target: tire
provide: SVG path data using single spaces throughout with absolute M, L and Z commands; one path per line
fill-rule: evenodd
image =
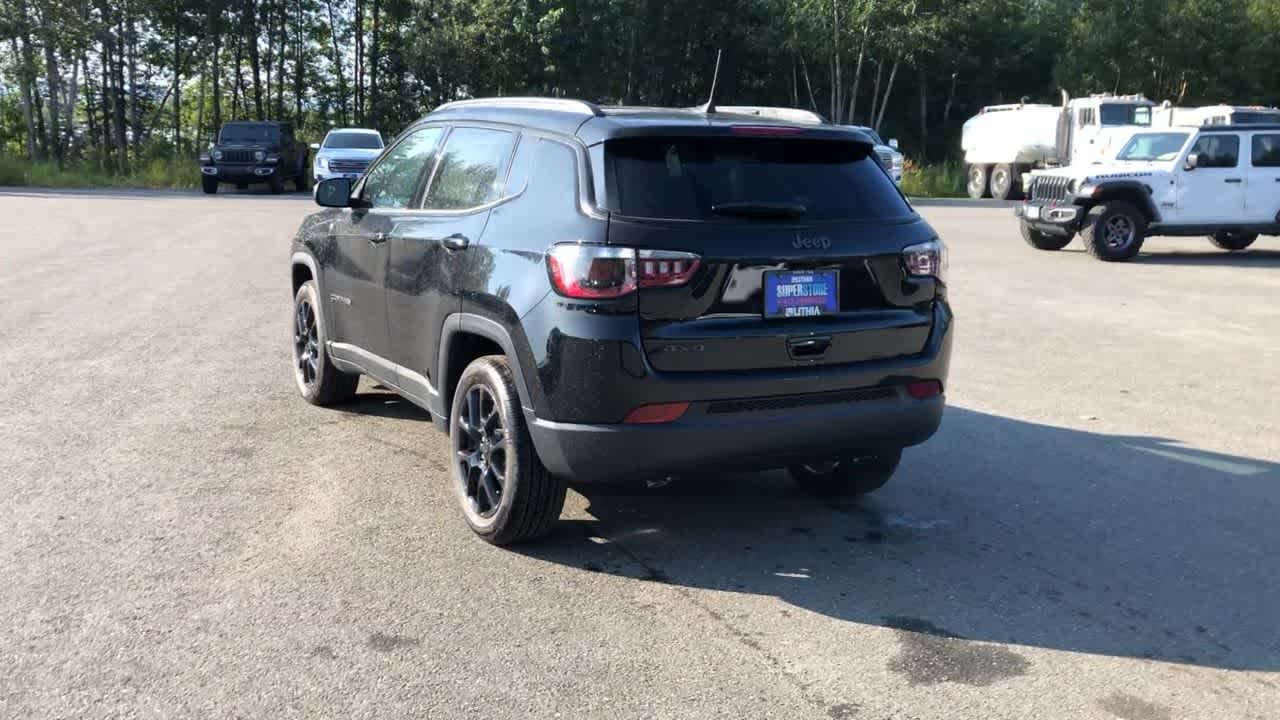
M 804 465 L 791 466 L 788 471 L 800 487 L 810 494 L 827 497 L 864 495 L 883 487 L 893 475 L 901 459 L 902 449 L 880 454 L 824 463 L 818 466 Z
M 1087 252 L 1097 259 L 1110 262 L 1127 261 L 1138 254 L 1144 241 L 1147 226 L 1145 217 L 1133 204 L 1122 201 L 1113 201 L 1092 208 L 1087 214 L 1080 234 Z M 1128 233 L 1123 231 L 1127 225 Z
M 283 193 L 284 181 L 279 171 L 277 171 L 270 176 L 269 183 L 270 193 L 277 195 Z
M 201 183 L 202 189 L 205 194 L 216 194 L 218 190 L 218 183 L 217 179 L 208 175 L 202 175 L 202 179 Z
M 1246 249 L 1256 241 L 1258 234 L 1249 232 L 1237 231 L 1220 231 L 1208 237 L 1212 244 L 1216 247 L 1220 249 L 1234 252 Z
M 970 165 L 966 172 L 966 190 L 970 198 L 976 199 L 980 199 L 988 196 L 989 186 L 989 170 L 988 166 L 982 165 Z
M 1026 243 L 1037 250 L 1048 251 L 1057 251 L 1066 247 L 1073 239 L 1073 235 L 1058 236 L 1041 232 L 1031 228 L 1027 222 L 1023 221 L 1020 224 L 1022 237 Z
M 293 328 L 294 346 L 293 352 L 295 381 L 302 396 L 309 403 L 319 406 L 329 406 L 348 401 L 354 396 L 360 375 L 341 372 L 333 365 L 328 355 L 326 342 L 327 337 L 315 282 L 307 280 L 297 291 L 294 302 Z
M 991 169 L 989 180 L 989 190 L 992 198 L 1002 200 L 1009 200 L 1019 193 L 1018 187 L 1019 181 L 1012 166 L 1005 164 L 998 164 Z
M 476 534 L 489 543 L 502 546 L 529 540 L 545 535 L 556 525 L 565 501 L 566 482 L 547 471 L 538 457 L 526 426 L 512 372 L 505 357 L 496 355 L 478 358 L 465 369 L 454 393 L 449 422 L 450 434 L 450 479 L 467 523 Z

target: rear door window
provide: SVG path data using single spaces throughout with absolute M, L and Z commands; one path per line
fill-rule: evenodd
M 480 207 L 500 198 L 506 179 L 506 172 L 517 137 L 511 132 L 480 128 L 463 128 L 454 129 L 447 138 L 444 151 L 426 197 L 425 208 L 440 210 L 465 210 Z
M 911 215 L 909 206 L 876 161 L 869 145 L 847 141 L 774 138 L 681 137 L 677 138 L 635 138 L 612 140 L 605 145 L 613 196 L 610 203 L 622 215 L 643 218 L 690 220 L 744 221 L 742 217 L 727 216 L 721 209 L 733 205 L 780 206 L 799 209 L 794 220 L 859 220 L 895 218 Z
M 1280 134 L 1255 134 L 1252 139 L 1252 163 L 1254 167 L 1280 167 Z

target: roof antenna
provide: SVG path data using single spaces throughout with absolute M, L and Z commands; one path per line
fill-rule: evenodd
M 702 113 L 707 114 L 716 112 L 715 97 L 722 54 L 722 49 L 718 49 L 714 72 L 709 95 L 707 102 L 698 109 Z

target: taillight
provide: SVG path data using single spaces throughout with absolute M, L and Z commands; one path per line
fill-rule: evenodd
M 903 263 L 908 275 L 922 277 L 932 276 L 941 280 L 945 279 L 947 264 L 946 248 L 940 240 L 936 240 L 906 247 L 902 252 Z
M 690 406 L 690 402 L 675 402 L 645 405 L 632 410 L 626 417 L 623 422 L 627 424 L 653 424 L 671 422 L 680 418 Z
M 565 244 L 553 246 L 548 252 L 548 264 L 551 278 L 557 293 L 568 297 L 582 299 L 613 299 L 622 297 L 635 291 L 637 287 L 636 280 L 635 253 L 634 249 L 594 245 Z
M 911 382 L 906 387 L 908 394 L 915 399 L 925 399 L 938 396 L 942 394 L 942 387 L 940 382 L 935 380 Z
M 697 254 L 674 251 L 638 250 L 623 247 L 578 244 L 555 245 L 548 251 L 548 264 L 552 281 L 558 293 L 567 297 L 583 299 L 616 299 L 633 292 L 639 287 L 673 287 L 685 284 L 692 278 L 701 263 Z
M 666 251 L 640 250 L 637 269 L 638 283 L 640 287 L 671 287 L 683 285 L 690 280 L 700 265 L 700 256 L 691 253 Z

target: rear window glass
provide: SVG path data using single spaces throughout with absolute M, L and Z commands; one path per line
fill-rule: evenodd
M 280 138 L 280 126 L 271 124 L 227 124 L 222 127 L 219 139 L 221 143 L 256 143 L 276 141 Z
M 894 218 L 911 214 L 909 207 L 872 155 L 870 146 L 852 142 L 785 138 L 641 138 L 612 140 L 605 147 L 616 196 L 610 202 L 623 216 L 692 220 L 744 220 L 712 209 L 734 204 L 803 207 L 802 220 L 832 220 Z

